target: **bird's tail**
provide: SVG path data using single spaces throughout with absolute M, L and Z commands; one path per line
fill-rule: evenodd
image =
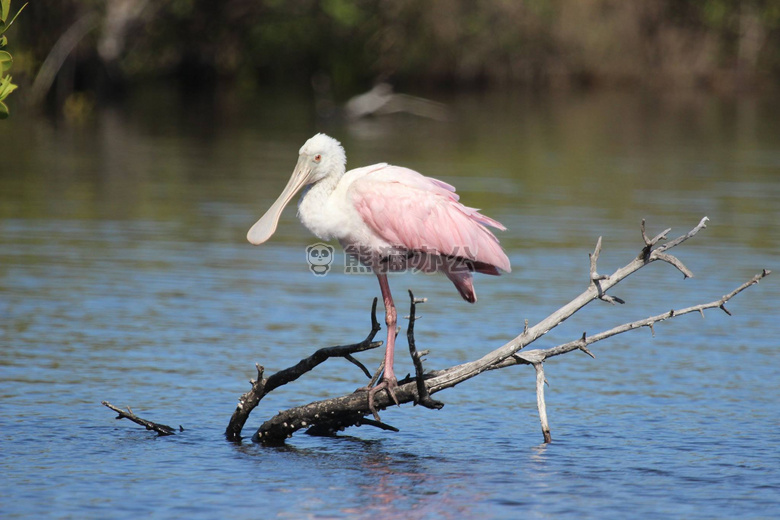
M 447 270 L 443 272 L 453 283 L 463 298 L 470 303 L 475 303 L 477 299 L 473 283 L 473 277 L 471 272 L 465 271 L 466 272 L 460 271 L 455 272 Z

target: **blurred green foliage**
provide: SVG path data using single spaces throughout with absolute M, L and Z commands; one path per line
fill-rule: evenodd
M 21 70 L 33 75 L 61 34 L 87 13 L 98 13 L 103 21 L 81 41 L 68 60 L 74 90 L 98 89 L 101 73 L 115 85 L 175 76 L 188 86 L 207 86 L 226 79 L 244 87 L 272 84 L 308 86 L 313 78 L 321 80 L 339 98 L 365 89 L 380 78 L 403 86 L 444 87 L 495 85 L 525 85 L 531 88 L 630 85 L 674 86 L 734 90 L 776 83 L 780 75 L 780 0 L 482 0 L 391 0 L 168 0 L 163 2 L 136 0 L 65 0 L 33 3 L 22 21 L 27 28 L 20 39 Z
M 11 76 L 5 74 L 11 67 L 13 63 L 13 57 L 9 52 L 2 50 L 6 47 L 8 40 L 4 33 L 9 29 L 19 14 L 27 4 L 23 5 L 15 15 L 11 18 L 10 0 L 0 0 L 0 119 L 6 119 L 9 115 L 9 111 L 7 106 L 3 101 L 18 87 L 11 82 Z

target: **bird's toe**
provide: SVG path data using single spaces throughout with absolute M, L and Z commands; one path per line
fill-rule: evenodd
M 375 395 L 382 390 L 386 390 L 393 401 L 396 405 L 401 406 L 395 393 L 398 386 L 396 377 L 388 378 L 383 377 L 382 381 L 372 388 L 368 390 L 368 405 L 374 417 L 377 421 L 381 421 L 375 406 Z

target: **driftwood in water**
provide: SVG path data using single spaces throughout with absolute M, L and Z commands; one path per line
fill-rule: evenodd
M 694 312 L 702 313 L 705 309 L 719 308 L 730 314 L 725 305 L 731 298 L 771 273 L 765 270 L 718 300 L 668 312 L 622 325 L 593 335 L 584 334 L 578 339 L 547 349 L 523 350 L 592 301 L 599 299 L 612 304 L 623 304 L 623 300 L 606 292 L 633 273 L 654 261 L 663 261 L 676 267 L 686 278 L 693 276 L 689 269 L 669 251 L 694 236 L 705 227 L 708 220 L 705 216 L 699 224 L 687 233 L 663 245 L 670 228 L 652 238 L 646 235 L 644 220 L 641 229 L 644 245 L 636 258 L 610 275 L 599 275 L 596 269 L 601 247 L 600 237 L 590 258 L 590 281 L 585 291 L 538 323 L 529 327 L 527 321 L 522 332 L 509 342 L 476 360 L 442 370 L 423 372 L 421 354 L 416 351 L 413 331 L 417 301 L 410 291 L 411 307 L 408 334 L 411 355 L 415 366 L 415 376 L 399 381 L 395 394 L 399 403 L 413 403 L 436 409 L 444 405 L 430 396 L 487 371 L 519 364 L 533 365 L 536 375 L 537 403 L 545 442 L 551 441 L 544 397 L 545 378 L 543 364 L 548 358 L 578 350 L 592 356 L 589 345 L 615 335 L 642 327 L 652 328 L 655 323 Z M 315 435 L 329 435 L 351 426 L 371 425 L 390 430 L 394 428 L 380 421 L 377 414 L 373 420 L 367 417 L 373 414 L 368 404 L 368 393 L 362 391 L 301 406 L 282 411 L 263 423 L 253 436 L 253 441 L 277 445 L 302 428 Z M 330 357 L 342 356 L 369 372 L 350 355 L 382 344 L 371 340 L 380 328 L 375 318 L 376 304 L 375 299 L 371 315 L 372 329 L 365 341 L 352 345 L 321 349 L 294 366 L 264 379 L 262 366 L 257 365 L 258 377 L 251 382 L 253 388 L 242 396 L 226 430 L 227 439 L 240 440 L 243 427 L 250 413 L 271 390 L 296 379 Z M 375 397 L 375 408 L 381 411 L 394 403 L 386 392 L 379 392 Z
M 705 216 L 698 225 L 682 236 L 662 244 L 670 228 L 652 238 L 646 236 L 644 220 L 641 229 L 644 245 L 636 258 L 610 275 L 599 275 L 596 268 L 601 248 L 601 237 L 590 257 L 589 282 L 585 291 L 538 323 L 529 327 L 527 319 L 522 332 L 509 342 L 476 360 L 445 369 L 424 372 L 421 359 L 428 351 L 416 351 L 414 332 L 417 305 L 425 301 L 414 298 L 410 290 L 411 305 L 407 335 L 416 376 L 399 380 L 395 395 L 399 403 L 413 403 L 437 410 L 444 405 L 430 396 L 485 372 L 520 364 L 533 365 L 535 372 L 537 403 L 544 441 L 550 443 L 551 437 L 544 396 L 545 377 L 543 364 L 548 358 L 579 350 L 593 357 L 588 347 L 601 340 L 642 327 L 653 329 L 655 323 L 696 312 L 704 316 L 704 310 L 718 308 L 731 315 L 724 305 L 739 293 L 770 274 L 766 269 L 719 299 L 710 302 L 675 310 L 628 323 L 591 335 L 584 334 L 578 339 L 547 349 L 524 349 L 591 302 L 598 299 L 613 304 L 623 304 L 623 300 L 606 292 L 626 278 L 646 265 L 659 260 L 674 265 L 686 278 L 694 275 L 680 260 L 667 252 L 694 236 L 705 227 L 708 220 Z M 252 437 L 254 441 L 266 444 L 279 444 L 302 428 L 311 435 L 331 435 L 350 426 L 369 425 L 394 432 L 398 429 L 382 422 L 376 412 L 395 404 L 386 392 L 378 392 L 374 399 L 375 411 L 369 408 L 367 391 L 359 391 L 351 394 L 316 402 L 282 411 L 263 423 Z M 367 377 L 372 375 L 352 354 L 382 346 L 382 342 L 372 340 L 381 328 L 376 318 L 377 299 L 374 299 L 371 312 L 371 329 L 365 340 L 354 344 L 322 348 L 293 366 L 265 378 L 263 366 L 256 365 L 257 379 L 251 380 L 251 389 L 241 396 L 224 434 L 229 440 L 239 442 L 246 421 L 265 395 L 281 386 L 296 380 L 330 358 L 341 357 L 358 366 Z M 118 413 L 117 419 L 126 418 L 162 435 L 174 435 L 174 428 L 137 417 L 129 408 L 125 411 L 103 401 L 104 405 Z M 371 382 L 377 381 L 382 369 L 381 365 Z
M 256 363 L 257 378 L 249 381 L 253 388 L 241 396 L 224 435 L 230 440 L 240 440 L 243 427 L 251 412 L 259 403 L 263 397 L 278 387 L 294 381 L 331 357 L 343 357 L 360 368 L 370 378 L 370 373 L 352 354 L 376 348 L 382 345 L 381 341 L 374 342 L 373 338 L 381 328 L 376 318 L 377 298 L 373 302 L 371 313 L 371 329 L 367 337 L 361 342 L 349 345 L 321 348 L 309 357 L 302 360 L 294 366 L 278 372 L 267 378 L 264 378 L 264 367 Z
M 175 430 L 173 427 L 147 420 L 135 415 L 128 406 L 126 411 L 119 408 L 106 401 L 102 401 L 101 404 L 118 413 L 116 419 L 127 419 L 146 428 L 148 430 L 157 432 L 159 436 L 175 435 Z M 179 431 L 184 431 L 184 429 L 179 425 Z

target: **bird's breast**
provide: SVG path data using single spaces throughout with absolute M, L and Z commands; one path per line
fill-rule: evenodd
M 298 212 L 299 219 L 307 229 L 320 239 L 325 240 L 337 239 L 341 244 L 352 244 L 364 247 L 381 247 L 387 244 L 370 229 L 357 210 L 348 193 L 347 186 L 339 186 L 331 190 L 326 190 L 315 184 L 305 191 L 299 203 Z
M 335 190 L 327 190 L 316 184 L 306 190 L 301 199 L 299 205 L 298 214 L 301 221 L 306 228 L 316 236 L 323 240 L 339 239 L 349 232 L 351 225 L 350 210 L 354 211 L 354 207 L 350 207 L 346 200 L 338 200 L 342 199 Z

